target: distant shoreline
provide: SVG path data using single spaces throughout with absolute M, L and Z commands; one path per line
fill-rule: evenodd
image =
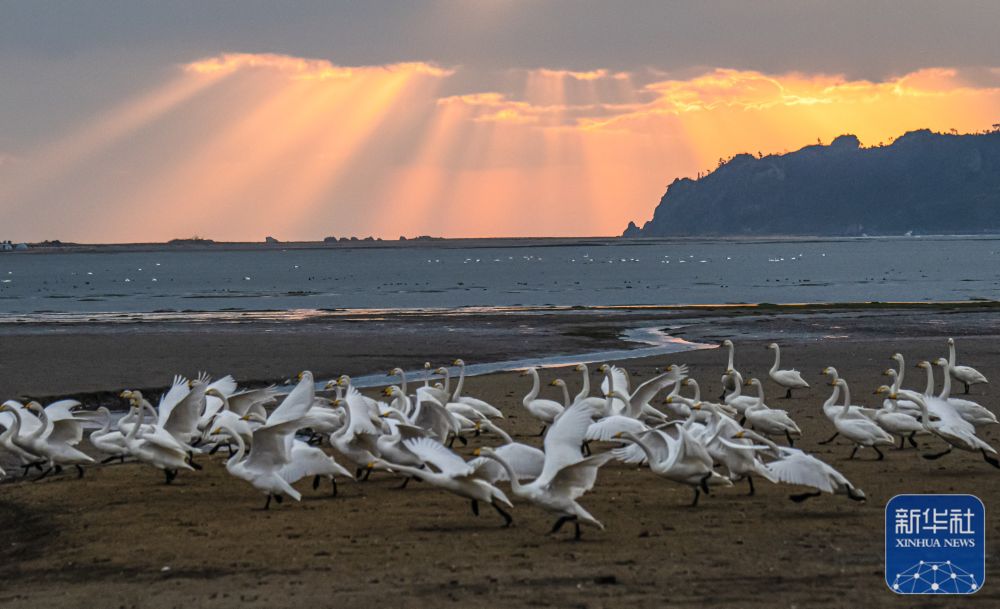
M 874 240 L 952 240 L 957 239 L 1000 240 L 1000 232 L 968 234 L 873 235 L 863 236 L 795 235 L 715 235 L 648 237 L 594 236 L 588 237 L 506 237 L 410 239 L 402 240 L 357 240 L 330 242 L 318 241 L 282 241 L 272 242 L 206 241 L 202 243 L 177 243 L 161 242 L 139 243 L 83 243 L 63 242 L 57 245 L 46 242 L 27 243 L 29 249 L 5 252 L 1 254 L 89 253 L 180 251 L 200 252 L 211 251 L 250 251 L 376 249 L 413 248 L 430 249 L 497 248 L 557 247 L 572 245 L 640 245 L 662 243 L 700 243 L 723 242 L 731 243 L 806 242 L 844 242 Z

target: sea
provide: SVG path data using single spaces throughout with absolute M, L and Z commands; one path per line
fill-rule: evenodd
M 1000 236 L 822 239 L 584 240 L 550 244 L 507 242 L 500 248 L 488 241 L 374 247 L 284 248 L 116 251 L 50 253 L 0 252 L 0 323 L 25 321 L 72 322 L 147 319 L 208 315 L 220 317 L 254 314 L 305 318 L 314 313 L 361 310 L 500 310 L 524 307 L 604 307 L 674 305 L 899 302 L 995 300 L 1000 296 Z

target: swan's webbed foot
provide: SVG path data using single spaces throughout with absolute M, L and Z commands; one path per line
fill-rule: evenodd
M 950 453 L 953 447 L 949 446 L 948 449 L 940 453 L 926 454 L 921 455 L 923 459 L 931 460 L 935 460 L 940 458 Z
M 490 503 L 494 508 L 503 518 L 505 522 L 503 526 L 506 528 L 511 526 L 513 522 L 513 519 L 508 512 L 501 508 L 495 501 Z
M 178 474 L 177 470 L 169 469 L 164 469 L 165 479 L 165 484 L 171 484 Z
M 280 505 L 282 504 L 284 499 L 283 495 L 277 494 L 274 497 L 276 502 Z
M 698 487 L 694 487 L 694 496 L 693 500 L 689 505 L 689 507 L 696 507 L 698 504 L 700 496 L 700 490 Z
M 798 494 L 794 494 L 789 496 L 790 500 L 797 503 L 801 503 L 807 500 L 807 499 L 820 496 L 822 494 L 819 490 L 814 492 L 809 492 Z
M 818 442 L 818 444 L 823 445 L 829 444 L 831 442 L 839 436 L 839 431 L 834 433 L 831 437 L 826 440 Z
M 985 461 L 994 467 L 1000 469 L 1000 462 L 995 458 L 990 456 L 985 450 L 981 450 L 981 452 Z

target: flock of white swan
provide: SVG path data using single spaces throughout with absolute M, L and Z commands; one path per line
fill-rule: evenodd
M 74 465 L 80 478 L 95 459 L 77 447 L 90 427 L 89 443 L 105 462 L 131 459 L 161 470 L 168 484 L 183 470 L 201 469 L 194 456 L 227 448 L 226 470 L 267 497 L 264 509 L 286 497 L 301 499 L 295 483 L 311 479 L 314 491 L 325 478 L 336 495 L 338 477 L 364 481 L 375 470 L 399 477 L 404 487 L 412 477 L 469 500 L 476 515 L 481 504 L 491 505 L 509 526 L 512 503 L 500 485 L 505 482 L 514 498 L 557 515 L 552 534 L 571 521 L 579 539 L 581 523 L 604 528 L 578 501 L 595 485 L 599 469 L 611 460 L 642 466 L 663 479 L 692 488 L 696 506 L 701 492 L 744 480 L 754 495 L 754 478 L 812 489 L 789 497 L 797 503 L 826 492 L 862 501 L 866 495 L 832 466 L 793 446 L 802 431 L 787 411 L 767 406 L 761 380 L 744 378 L 734 366 L 734 345 L 726 340 L 729 359 L 722 377 L 724 392 L 717 403 L 706 400 L 685 366 L 672 365 L 634 388 L 624 368 L 601 364 L 599 395 L 592 395 L 589 367 L 577 365 L 582 385 L 574 396 L 562 378 L 549 383 L 561 392 L 561 400 L 541 399 L 541 381 L 536 368 L 524 370 L 532 384 L 521 405 L 541 426 L 543 449 L 516 441 L 501 427 L 502 409 L 464 393 L 465 363 L 457 359 L 458 377 L 453 389 L 448 367 L 432 371 L 442 382 L 411 386 L 402 368 L 389 371 L 400 383 L 386 387 L 376 399 L 361 394 L 346 375 L 326 384 L 320 397 L 312 373 L 302 372 L 295 387 L 283 398 L 274 387 L 241 391 L 233 377 L 188 379 L 178 376 L 155 408 L 140 391 L 126 390 L 120 394 L 131 406 L 116 422 L 106 407 L 86 412 L 76 400 L 62 400 L 46 406 L 9 400 L 0 405 L 0 446 L 20 461 L 24 478 L 33 467 L 42 472 L 36 480 Z M 951 396 L 952 378 L 966 385 L 988 382 L 976 369 L 956 364 L 954 340 L 949 339 L 949 357 L 916 365 L 927 373 L 924 392 L 903 389 L 904 358 L 895 353 L 898 368 L 884 371 L 892 381 L 875 392 L 885 397 L 879 409 L 853 405 L 847 383 L 833 367 L 824 369 L 833 391 L 822 407 L 837 433 L 852 444 L 851 458 L 864 447 L 883 457 L 880 446 L 915 444 L 914 434 L 931 434 L 944 442 L 946 450 L 921 456 L 935 460 L 955 448 L 980 454 L 987 463 L 1000 468 L 996 451 L 976 433 L 979 426 L 997 423 L 996 415 L 980 404 Z M 793 390 L 809 386 L 796 370 L 780 369 L 780 347 L 770 344 L 776 358 L 767 376 L 790 396 Z M 498 437 L 499 445 L 478 447 L 469 461 L 451 448 L 454 442 L 486 434 Z M 934 364 L 943 370 L 943 391 L 934 394 Z M 591 453 L 594 442 L 612 443 L 607 451 Z M 325 442 L 336 452 L 336 459 L 322 447 Z

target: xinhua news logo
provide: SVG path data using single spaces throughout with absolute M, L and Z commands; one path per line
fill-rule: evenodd
M 890 589 L 899 594 L 973 594 L 983 586 L 985 575 L 985 508 L 980 499 L 972 495 L 897 495 L 885 507 L 885 580 Z

